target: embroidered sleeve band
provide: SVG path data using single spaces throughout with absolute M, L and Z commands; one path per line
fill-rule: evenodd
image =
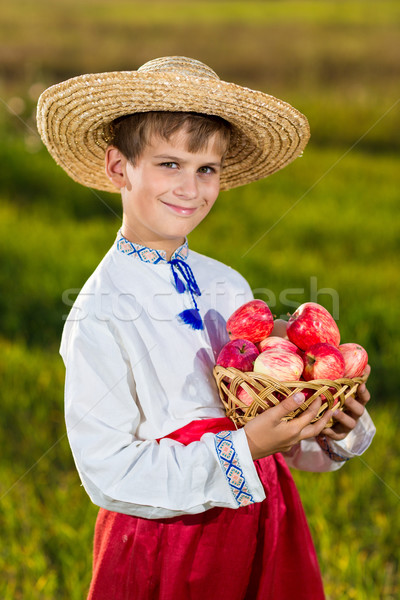
M 215 435 L 215 444 L 220 463 L 229 484 L 230 488 L 238 506 L 245 506 L 255 502 L 246 482 L 244 474 L 239 462 L 238 457 L 232 439 L 232 431 L 223 431 Z
M 349 458 L 341 455 L 333 451 L 329 444 L 328 439 L 327 441 L 326 436 L 320 434 L 316 438 L 316 440 L 321 448 L 329 457 L 332 461 L 337 462 L 344 462 L 349 460 Z

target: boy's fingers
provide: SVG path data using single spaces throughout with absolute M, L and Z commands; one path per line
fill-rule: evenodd
M 274 416 L 277 423 L 281 422 L 284 417 L 294 410 L 295 410 L 304 402 L 305 398 L 304 394 L 298 391 L 297 393 L 284 399 L 281 403 L 274 408 Z M 305 427 L 310 424 L 312 420 L 316 417 L 321 406 L 322 401 L 319 396 L 305 411 L 289 422 L 296 426 L 297 430 L 300 431 Z
M 357 418 L 361 416 L 365 411 L 365 407 L 364 403 L 360 402 L 359 399 L 355 399 L 354 397 L 349 397 L 345 402 L 345 413 L 350 413 Z M 340 422 L 340 416 L 344 411 L 338 411 L 335 416 Z
M 303 413 L 296 418 L 296 421 L 300 429 L 307 426 L 317 415 L 322 403 L 321 397 L 317 397 Z M 300 394 L 304 397 L 305 399 L 304 394 Z M 297 403 L 297 407 L 299 406 Z
M 348 432 L 342 432 L 340 433 L 330 428 L 326 428 L 323 430 L 323 434 L 332 439 L 332 440 L 339 441 L 343 439 L 347 436 Z
M 319 395 L 311 404 L 304 413 L 295 419 L 301 427 L 301 434 L 300 432 L 301 439 L 306 439 L 318 435 L 322 430 L 326 428 L 328 423 L 331 419 L 334 411 L 334 409 L 328 409 L 314 422 L 312 422 L 318 414 L 323 402 Z
M 356 396 L 358 402 L 364 405 L 366 405 L 370 399 L 370 394 L 366 387 L 365 383 L 364 383 L 359 386 Z
M 317 436 L 322 430 L 326 430 L 327 425 L 332 416 L 333 410 L 327 410 L 317 421 L 313 423 L 309 422 L 303 429 L 301 433 L 301 439 L 305 439 Z M 315 417 L 318 412 L 318 410 L 316 410 Z
M 298 392 L 293 395 L 286 398 L 273 408 L 276 421 L 280 422 L 282 418 L 286 416 L 291 412 L 297 409 L 304 402 L 305 398 L 304 393 Z

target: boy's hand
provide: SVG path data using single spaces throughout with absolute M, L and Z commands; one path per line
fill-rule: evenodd
M 353 430 L 356 425 L 358 420 L 364 412 L 365 406 L 370 399 L 370 394 L 367 389 L 365 383 L 364 383 L 359 386 L 355 397 L 351 396 L 345 402 L 345 409 L 334 414 L 336 421 L 335 425 L 333 427 L 325 429 L 323 432 L 325 436 L 336 441 L 342 440 L 347 436 L 349 432 Z M 368 378 L 371 368 L 368 364 L 363 374 Z
M 304 400 L 304 394 L 298 392 L 291 397 L 285 399 L 281 403 L 259 415 L 246 424 L 244 427 L 253 461 L 278 452 L 287 452 L 294 445 L 304 439 L 315 437 L 323 430 L 332 415 L 333 411 L 329 409 L 316 423 L 310 423 L 317 414 L 321 405 L 321 399 L 317 398 L 304 413 L 290 421 L 282 421 L 282 418 L 297 408 Z

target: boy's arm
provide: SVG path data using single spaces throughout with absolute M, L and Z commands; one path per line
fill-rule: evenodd
M 67 323 L 61 351 L 66 367 L 65 409 L 68 437 L 76 465 L 83 484 L 93 503 L 106 509 L 145 518 L 165 518 L 186 514 L 200 513 L 215 506 L 237 508 L 245 503 L 259 502 L 266 497 L 249 452 L 244 431 L 226 432 L 225 437 L 207 433 L 201 439 L 186 446 L 168 438 L 157 440 L 139 440 L 136 434 L 139 423 L 150 416 L 141 413 L 137 399 L 134 373 L 140 360 L 145 360 L 148 351 L 144 346 L 142 354 L 138 351 L 137 362 L 133 364 L 106 320 L 88 316 L 79 322 Z M 240 468 L 245 494 L 236 494 L 237 483 L 231 476 L 226 464 L 235 459 L 235 474 Z

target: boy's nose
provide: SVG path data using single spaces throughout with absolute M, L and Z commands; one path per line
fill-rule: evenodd
M 175 194 L 179 197 L 184 199 L 189 200 L 196 198 L 198 193 L 198 185 L 197 181 L 196 174 L 188 173 L 182 173 L 178 184 L 175 188 Z

